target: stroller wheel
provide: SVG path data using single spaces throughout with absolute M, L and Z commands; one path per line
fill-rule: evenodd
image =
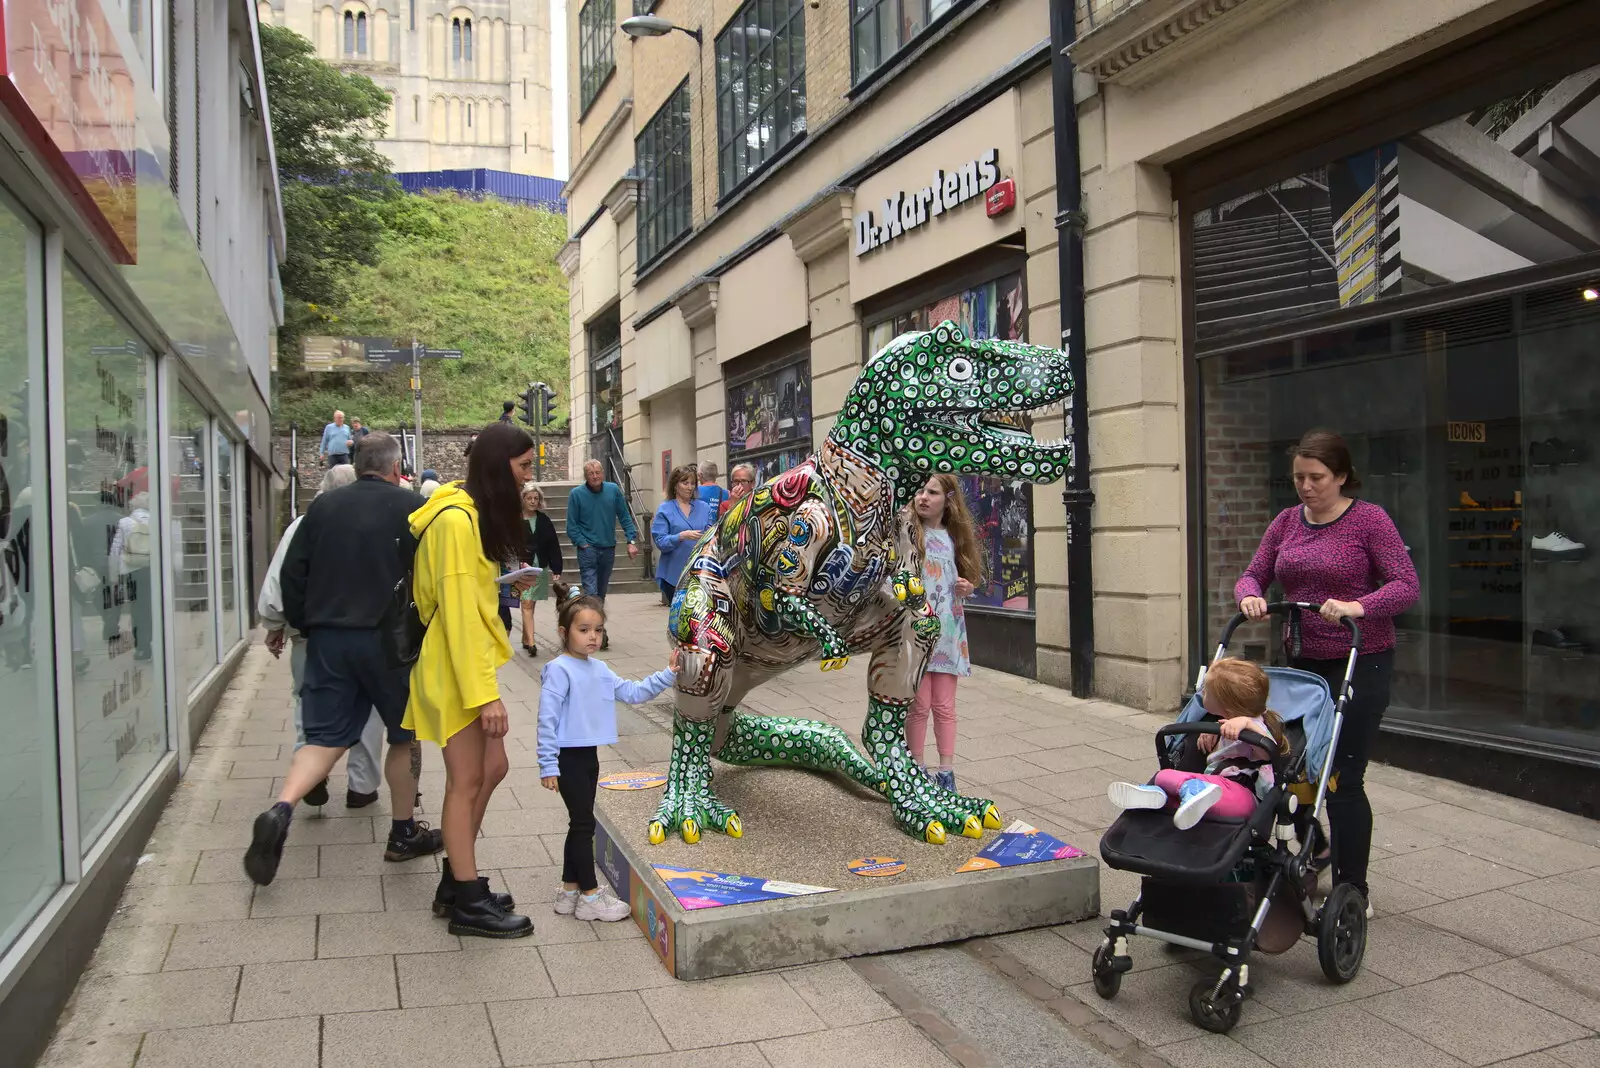
M 1095 991 L 1102 999 L 1110 1000 L 1116 997 L 1120 989 L 1121 973 L 1112 967 L 1109 958 L 1109 947 L 1103 944 L 1095 950 L 1092 960 L 1092 971 L 1091 975 Z
M 1364 956 L 1367 936 L 1366 902 L 1363 894 L 1351 884 L 1342 883 L 1335 886 L 1324 903 L 1319 920 L 1317 941 L 1319 961 L 1325 975 L 1334 983 L 1342 984 L 1351 981 L 1358 972 Z
M 1231 978 L 1214 994 L 1216 979 L 1203 979 L 1192 987 L 1189 993 L 1189 1005 L 1192 1018 L 1197 1026 L 1214 1033 L 1226 1034 L 1238 1024 L 1242 1011 L 1243 993 Z

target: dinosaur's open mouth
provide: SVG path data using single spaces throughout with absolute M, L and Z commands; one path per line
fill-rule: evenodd
M 937 411 L 926 417 L 925 422 L 961 433 L 978 435 L 1000 443 L 1023 444 L 1036 444 L 1047 447 L 1058 446 L 1060 442 L 1035 442 L 1032 433 L 1034 419 L 1062 413 L 1065 409 L 1065 401 L 1055 401 L 1032 409 L 980 411 L 961 409 Z

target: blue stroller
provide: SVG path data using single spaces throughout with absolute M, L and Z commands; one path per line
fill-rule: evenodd
M 1344 618 L 1352 643 L 1336 701 L 1322 677 L 1299 669 L 1268 667 L 1270 706 L 1284 721 L 1291 752 L 1273 757 L 1275 783 L 1247 819 L 1207 818 L 1186 831 L 1177 829 L 1168 810 L 1127 810 L 1109 827 L 1099 843 L 1103 860 L 1112 868 L 1142 875 L 1140 893 L 1126 909 L 1115 909 L 1091 964 L 1093 986 L 1103 999 L 1116 997 L 1123 974 L 1130 970 L 1129 936 L 1145 935 L 1170 944 L 1213 954 L 1224 963 L 1218 978 L 1201 980 L 1189 991 L 1189 1009 L 1197 1026 L 1221 1034 L 1235 1027 L 1249 993 L 1249 959 L 1251 952 L 1284 953 L 1304 935 L 1316 938 L 1320 967 L 1332 982 L 1344 984 L 1355 977 L 1363 960 L 1367 937 L 1366 902 L 1357 887 L 1338 883 L 1319 908 L 1313 904 L 1317 875 L 1314 855 L 1331 769 L 1361 641 L 1355 620 Z M 1156 732 L 1157 755 L 1162 769 L 1199 770 L 1204 761 L 1194 742 L 1197 735 L 1219 733 L 1218 722 L 1207 717 L 1200 698 L 1207 668 L 1203 666 L 1179 721 Z M 1319 609 L 1308 602 L 1275 602 L 1268 606 L 1269 617 L 1287 615 L 1291 652 L 1299 649 L 1300 613 Z M 1232 634 L 1247 618 L 1236 614 L 1223 632 L 1212 662 L 1223 657 Z M 1246 730 L 1241 739 L 1277 754 L 1276 742 Z

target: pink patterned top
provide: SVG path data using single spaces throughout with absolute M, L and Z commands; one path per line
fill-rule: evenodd
M 1337 518 L 1325 524 L 1310 524 L 1298 504 L 1282 511 L 1269 526 L 1251 562 L 1235 586 L 1235 598 L 1260 597 L 1275 580 L 1281 584 L 1286 599 L 1319 604 L 1328 599 L 1360 602 L 1365 615 L 1359 620 L 1364 654 L 1391 650 L 1396 642 L 1393 618 L 1413 606 L 1421 594 L 1415 567 L 1395 525 L 1381 506 L 1357 499 Z M 1312 659 L 1333 659 L 1345 656 L 1349 649 L 1348 631 L 1311 613 L 1301 614 L 1302 656 Z

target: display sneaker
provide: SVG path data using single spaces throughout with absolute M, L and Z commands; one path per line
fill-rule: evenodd
M 579 895 L 574 912 L 575 918 L 581 921 L 592 921 L 615 922 L 627 919 L 631 914 L 631 909 L 628 903 L 619 900 L 609 888 L 600 888 L 592 895 Z
M 936 785 L 950 792 L 956 792 L 956 785 L 953 770 L 939 770 L 934 773 L 934 780 Z
M 557 890 L 554 903 L 554 912 L 558 915 L 573 915 L 578 905 L 580 894 L 577 889 L 569 890 L 563 887 Z
M 424 821 L 415 821 L 413 833 L 408 837 L 400 837 L 391 832 L 387 842 L 384 859 L 389 862 L 401 862 L 435 854 L 443 850 L 442 831 L 432 828 Z
M 1201 820 L 1204 814 L 1220 800 L 1222 793 L 1220 785 L 1200 779 L 1192 779 L 1183 783 L 1178 792 L 1179 805 L 1173 816 L 1173 823 L 1179 830 L 1188 830 Z
M 1559 531 L 1553 531 L 1548 535 L 1533 538 L 1530 544 L 1534 558 L 1548 560 L 1575 560 L 1583 558 L 1588 550 L 1586 544 L 1571 539 Z
M 1148 784 L 1144 785 L 1120 781 L 1109 784 L 1107 791 L 1108 801 L 1121 810 L 1156 810 L 1166 807 L 1169 797 L 1165 790 L 1158 786 Z
M 1461 491 L 1458 499 L 1459 507 L 1463 509 L 1481 509 L 1485 506 L 1478 502 L 1466 491 Z

